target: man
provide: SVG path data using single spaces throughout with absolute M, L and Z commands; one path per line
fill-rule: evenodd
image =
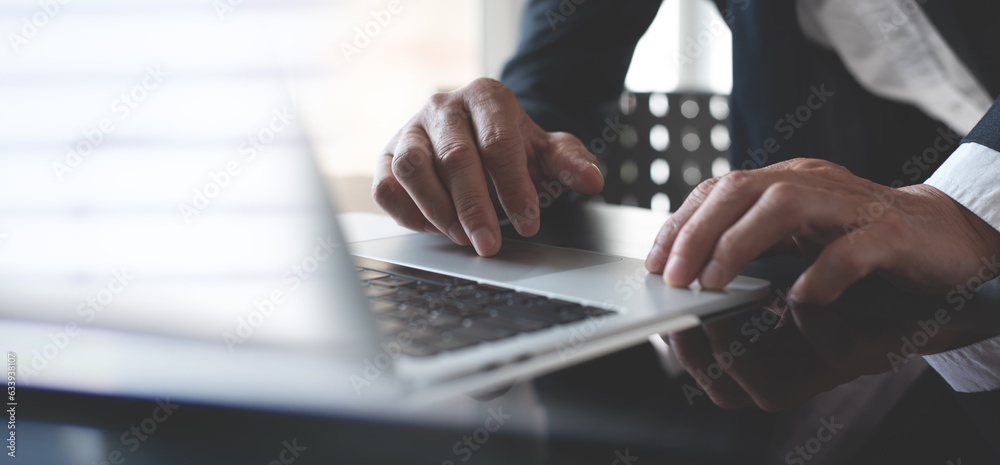
M 788 295 L 793 304 L 826 304 L 836 299 L 847 286 L 876 271 L 903 288 L 943 294 L 969 282 L 1000 250 L 1000 104 L 992 102 L 1000 92 L 1000 4 L 978 0 L 767 0 L 718 0 L 718 6 L 733 32 L 734 76 L 730 121 L 732 174 L 702 182 L 662 228 L 647 259 L 647 268 L 674 286 L 686 287 L 697 279 L 704 287 L 722 288 L 761 253 L 778 246 L 817 251 L 815 262 L 800 276 Z M 444 235 L 488 257 L 501 248 L 498 214 L 507 216 L 520 234 L 531 237 L 539 228 L 537 193 L 543 183 L 558 180 L 579 193 L 596 193 L 604 186 L 595 158 L 581 142 L 597 134 L 620 93 L 635 44 L 656 13 L 660 1 L 534 0 L 527 6 L 519 51 L 504 70 L 502 83 L 481 78 L 454 92 L 432 96 L 426 106 L 391 140 L 379 160 L 373 190 L 375 201 L 401 224 L 415 230 Z M 1000 390 L 1000 337 L 927 358 L 959 392 Z M 806 121 L 792 115 L 802 104 L 813 109 Z M 793 135 L 779 130 L 791 124 Z M 968 134 L 956 150 L 959 134 Z M 575 8 L 559 10 L 568 1 Z

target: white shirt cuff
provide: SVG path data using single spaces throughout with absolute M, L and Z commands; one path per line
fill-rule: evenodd
M 959 146 L 953 153 L 932 175 L 925 183 L 938 189 L 981 218 L 996 229 L 1000 230 L 1000 153 L 977 143 L 966 142 Z
M 1000 230 L 1000 153 L 977 143 L 963 143 L 925 183 L 940 190 L 981 218 L 996 229 Z M 958 392 L 979 392 L 1000 389 L 1000 336 L 965 347 L 924 357 L 931 366 Z
M 923 356 L 925 360 L 945 379 L 954 390 L 966 393 L 990 391 L 1000 389 L 1000 336 L 968 346 L 936 354 Z

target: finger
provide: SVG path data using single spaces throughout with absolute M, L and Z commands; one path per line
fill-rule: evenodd
M 845 358 L 857 348 L 858 333 L 833 309 L 817 305 L 800 304 L 791 309 L 792 319 L 805 339 L 811 344 L 818 354 L 832 365 Z
M 723 232 L 735 223 L 757 200 L 767 186 L 789 175 L 788 173 L 777 173 L 772 171 L 756 170 L 752 172 L 744 171 L 735 171 L 723 177 L 718 181 L 705 201 L 679 231 L 668 258 L 664 276 L 668 284 L 679 287 L 688 287 L 707 263 L 710 254 Z
M 899 367 L 884 355 L 901 352 L 899 337 L 920 329 L 911 321 L 895 319 L 876 325 L 867 324 L 862 327 L 852 326 L 833 308 L 811 305 L 798 305 L 792 311 L 796 323 L 801 333 L 811 344 L 827 364 L 842 378 L 853 378 L 860 375 L 881 373 L 891 369 L 898 371 Z
M 668 257 L 678 232 L 705 200 L 713 189 L 719 178 L 711 178 L 699 184 L 685 200 L 681 207 L 670 216 L 661 228 L 645 261 L 646 268 L 652 273 L 662 273 Z
M 848 286 L 878 269 L 890 268 L 897 253 L 893 238 L 900 237 L 883 223 L 876 223 L 859 235 L 845 235 L 829 244 L 810 267 L 799 277 L 789 293 L 789 299 L 796 303 L 808 303 L 820 305 L 828 304 L 836 299 Z
M 391 165 L 393 156 L 391 152 L 387 152 L 378 159 L 372 189 L 372 196 L 377 205 L 394 219 L 398 224 L 412 230 L 426 232 L 434 234 L 440 234 L 439 230 L 427 220 L 406 191 L 393 175 Z
M 712 357 L 712 348 L 708 338 L 701 326 L 667 335 L 668 343 L 675 352 L 679 361 L 686 371 L 694 377 L 698 387 L 688 386 L 694 389 L 707 393 L 711 400 L 717 405 L 724 408 L 736 408 L 754 405 L 753 401 L 747 393 L 725 371 Z M 689 389 L 685 388 L 685 395 L 692 404 L 695 396 Z
M 432 97 L 434 108 L 424 126 L 434 150 L 437 171 L 452 200 L 458 218 L 479 255 L 484 256 L 496 255 L 500 247 L 500 233 L 498 220 L 488 192 L 482 165 L 467 114 L 462 107 L 455 105 L 447 94 L 437 94 L 444 97 Z
M 413 126 L 400 136 L 391 161 L 391 170 L 394 177 L 402 186 L 425 218 L 440 231 L 444 231 L 455 243 L 467 246 L 470 242 L 459 221 L 451 200 L 436 171 L 430 141 L 425 131 L 420 126 Z
M 524 214 L 538 209 L 538 197 L 527 168 L 527 157 L 518 122 L 523 112 L 514 94 L 506 87 L 494 80 L 481 79 L 466 88 L 466 108 L 469 112 L 480 155 L 495 188 L 499 202 L 517 231 L 524 236 L 534 236 L 540 226 L 537 215 Z
M 604 179 L 597 165 L 597 157 L 590 153 L 580 140 L 571 134 L 563 132 L 547 133 L 548 144 L 542 152 L 540 160 L 542 165 L 543 172 L 548 179 L 556 180 L 573 191 L 585 194 L 596 194 L 604 188 Z
M 727 284 L 753 260 L 792 235 L 817 239 L 827 241 L 832 231 L 839 235 L 842 231 L 842 226 L 850 220 L 852 213 L 844 202 L 830 202 L 828 193 L 809 186 L 785 182 L 779 182 L 769 186 L 754 205 L 734 224 L 723 233 L 714 247 L 711 259 L 698 277 L 703 288 L 720 289 Z

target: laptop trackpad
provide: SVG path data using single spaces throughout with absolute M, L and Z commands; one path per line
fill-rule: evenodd
M 484 258 L 477 255 L 471 246 L 458 246 L 443 236 L 424 234 L 410 234 L 408 235 L 353 243 L 348 246 L 352 254 L 364 257 L 456 276 L 504 282 L 509 282 L 619 261 L 620 257 L 607 255 L 575 249 L 567 249 L 524 242 L 504 238 L 500 253 L 493 257 Z

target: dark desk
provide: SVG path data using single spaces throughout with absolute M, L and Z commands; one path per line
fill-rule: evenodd
M 956 395 L 918 356 L 900 364 L 898 374 L 889 368 L 884 348 L 899 345 L 894 331 L 905 333 L 945 303 L 943 299 L 909 296 L 872 280 L 856 286 L 832 308 L 804 314 L 787 314 L 783 322 L 754 323 L 767 315 L 759 308 L 742 309 L 711 319 L 695 333 L 712 349 L 746 337 L 746 350 L 731 362 L 772 392 L 774 402 L 788 401 L 795 404 L 777 413 L 766 413 L 755 407 L 730 410 L 719 409 L 703 395 L 692 393 L 697 384 L 689 375 L 668 376 L 652 346 L 645 344 L 521 384 L 493 399 L 473 404 L 467 425 L 375 421 L 367 418 L 304 415 L 184 404 L 162 421 L 148 419 L 163 415 L 155 401 L 105 398 L 39 391 L 20 392 L 18 458 L 3 463 L 41 464 L 92 463 L 164 464 L 169 463 L 601 463 L 909 463 L 1000 463 L 988 443 L 1000 439 L 1000 433 L 986 429 L 1000 414 L 996 395 Z M 536 241 L 628 255 L 647 247 L 662 217 L 636 209 L 600 206 L 549 211 Z M 988 282 L 948 328 L 978 329 L 982 337 L 1000 333 L 1000 309 L 1000 283 Z M 804 265 L 796 259 L 770 258 L 757 261 L 745 273 L 771 280 L 777 289 L 786 289 Z M 481 427 L 489 416 L 501 415 L 513 425 L 490 432 Z M 468 408 L 470 401 L 462 398 L 453 408 Z M 886 367 L 887 373 L 859 376 Z

